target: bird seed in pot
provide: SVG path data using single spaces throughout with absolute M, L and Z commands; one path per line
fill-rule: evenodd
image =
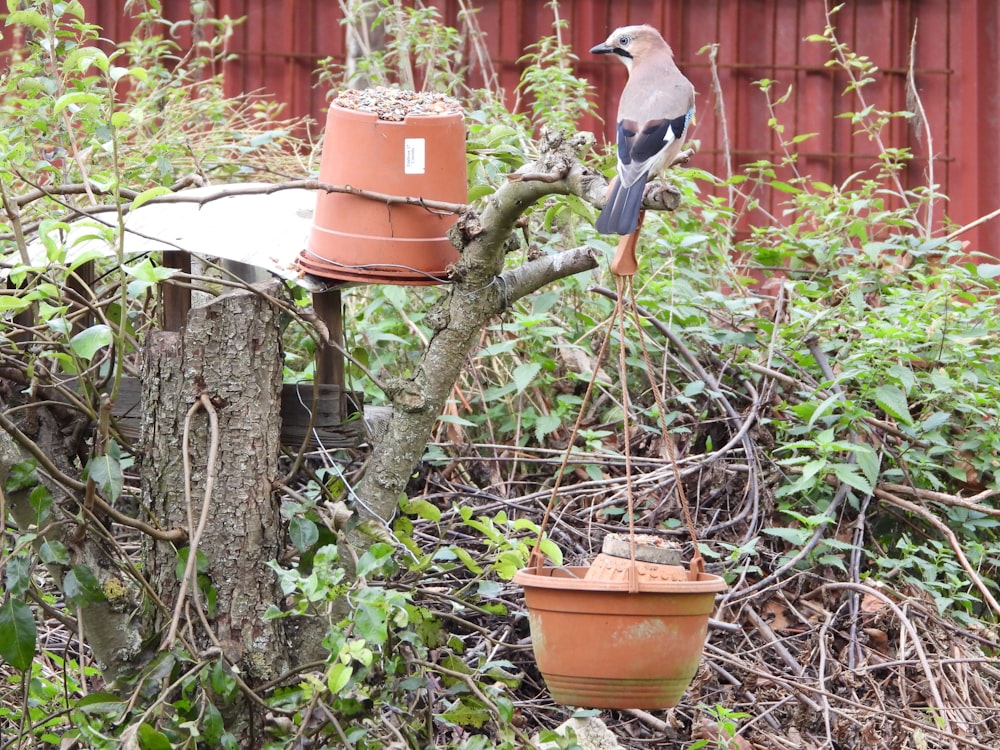
M 361 90 L 349 89 L 341 92 L 333 99 L 333 103 L 340 107 L 357 111 L 375 113 L 380 120 L 400 122 L 410 115 L 439 115 L 461 112 L 461 102 L 443 94 L 428 92 L 417 92 L 393 88 L 373 87 Z

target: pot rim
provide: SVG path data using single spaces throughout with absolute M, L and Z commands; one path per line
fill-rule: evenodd
M 452 110 L 436 113 L 431 112 L 406 114 L 402 120 L 388 120 L 379 118 L 377 113 L 364 110 L 353 109 L 336 104 L 331 101 L 328 108 L 328 114 L 335 110 L 339 116 L 354 116 L 361 119 L 374 121 L 387 126 L 405 126 L 408 119 L 421 120 L 455 118 L 465 121 L 464 110 Z
M 615 592 L 629 593 L 629 583 L 625 581 L 587 580 L 584 577 L 589 566 L 565 566 L 557 567 L 547 566 L 540 569 L 533 567 L 524 568 L 517 571 L 512 580 L 526 589 L 533 588 L 572 591 Z M 697 580 L 663 581 L 652 582 L 646 581 L 639 581 L 638 593 L 687 594 L 696 594 L 719 593 L 728 589 L 728 585 L 722 577 L 707 573 L 700 573 Z

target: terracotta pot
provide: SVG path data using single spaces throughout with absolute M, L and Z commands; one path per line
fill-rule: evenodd
M 555 701 L 572 706 L 598 708 L 668 708 L 677 704 L 698 669 L 716 593 L 728 588 L 721 577 L 705 573 L 698 574 L 696 580 L 640 581 L 638 593 L 628 593 L 629 582 L 586 579 L 588 567 L 544 568 L 532 567 L 520 570 L 512 580 L 524 588 L 534 653 L 538 667 Z
M 376 114 L 330 105 L 320 170 L 320 181 L 398 196 L 415 197 L 462 204 L 467 201 L 465 130 L 464 119 L 460 112 L 430 115 L 410 115 L 400 122 L 381 120 Z M 357 282 L 420 285 L 444 282 L 448 267 L 460 257 L 445 233 L 456 222 L 457 215 L 431 211 L 418 205 L 389 204 L 349 194 L 319 192 L 313 225 L 306 247 L 299 260 L 304 270 L 319 276 Z

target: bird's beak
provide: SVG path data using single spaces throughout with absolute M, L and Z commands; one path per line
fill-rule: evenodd
M 606 43 L 601 43 L 591 48 L 590 52 L 593 54 L 609 54 L 614 52 L 614 47 L 610 46 Z

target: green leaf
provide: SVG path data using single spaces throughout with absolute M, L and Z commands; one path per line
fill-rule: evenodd
M 876 389 L 874 397 L 876 404 L 890 416 L 907 425 L 913 425 L 913 420 L 907 402 L 906 395 L 901 388 L 891 385 L 881 385 Z
M 211 701 L 205 703 L 204 714 L 202 721 L 202 729 L 204 733 L 204 740 L 207 745 L 211 747 L 219 747 L 225 730 L 224 721 L 220 711 Z
M 219 659 L 213 665 L 209 675 L 210 683 L 214 692 L 221 696 L 229 697 L 233 695 L 237 687 L 237 682 L 230 668 Z
M 36 525 L 40 525 L 48 519 L 54 499 L 51 493 L 45 485 L 39 484 L 31 490 L 29 497 L 29 502 L 35 515 L 34 521 Z
M 494 569 L 498 576 L 504 580 L 511 580 L 518 571 L 524 566 L 525 562 L 524 556 L 513 550 L 506 550 L 498 555 L 494 564 Z
M 69 561 L 69 554 L 67 549 L 64 544 L 57 540 L 46 540 L 40 546 L 38 551 L 39 557 L 44 564 L 50 564 L 67 565 Z
M 683 390 L 683 395 L 689 398 L 691 398 L 704 392 L 706 385 L 704 381 L 698 380 L 688 383 Z
M 349 682 L 353 675 L 353 667 L 342 663 L 343 662 L 337 662 L 330 667 L 327 676 L 327 689 L 334 695 L 338 695 Z
M 140 281 L 155 284 L 172 278 L 179 270 L 154 264 L 147 257 L 141 261 L 131 265 L 127 265 L 122 267 L 127 274 Z
M 480 575 L 484 572 L 482 568 L 468 551 L 461 547 L 457 546 L 453 546 L 451 549 L 457 558 L 464 564 L 467 569 L 475 575 Z
M 0 313 L 11 312 L 19 313 L 25 310 L 31 305 L 31 301 L 20 296 L 2 295 L 0 298 Z
M 166 735 L 147 724 L 143 722 L 139 727 L 137 731 L 137 736 L 141 750 L 172 750 L 172 745 L 169 739 Z
M 110 120 L 111 125 L 115 128 L 122 128 L 128 123 L 130 115 L 126 111 L 119 110 L 112 113 Z
M 834 464 L 830 467 L 837 478 L 843 483 L 868 495 L 873 494 L 873 487 L 866 477 L 860 474 L 857 466 L 849 464 Z
M 506 340 L 485 346 L 476 353 L 476 358 L 483 357 L 494 357 L 498 354 L 503 354 L 514 351 L 519 343 L 518 339 L 504 339 Z
M 107 324 L 97 324 L 80 332 L 70 340 L 70 347 L 76 355 L 88 363 L 98 351 L 112 343 L 112 330 Z
M 6 590 L 9 595 L 13 597 L 20 597 L 27 591 L 30 581 L 30 560 L 26 554 L 18 554 L 8 558 L 6 564 L 4 573 Z
M 101 103 L 101 98 L 99 95 L 85 91 L 74 91 L 62 95 L 56 102 L 53 108 L 53 114 L 57 114 L 68 107 L 75 105 L 80 105 L 97 104 Z
M 456 415 L 447 414 L 443 414 L 438 417 L 439 422 L 454 424 L 466 427 L 475 427 L 476 423 Z
M 560 547 L 552 540 L 546 537 L 541 540 L 540 549 L 555 566 L 563 566 L 563 555 Z
M 6 26 L 21 25 L 28 26 L 42 32 L 42 38 L 45 38 L 48 32 L 48 21 L 42 14 L 32 10 L 16 10 L 19 3 L 8 0 L 8 8 L 10 12 L 6 19 Z
M 30 607 L 19 599 L 9 598 L 0 607 L 0 656 L 15 669 L 25 673 L 30 667 L 34 657 L 37 639 L 36 623 Z
M 99 582 L 91 569 L 83 564 L 75 564 L 63 578 L 63 590 L 67 600 L 74 604 L 82 604 L 99 602 L 105 599 L 104 593 Z
M 190 547 L 185 546 L 177 552 L 177 560 L 175 566 L 175 575 L 178 581 L 183 580 L 185 573 L 190 551 Z M 209 562 L 207 556 L 199 549 L 196 554 L 196 573 L 206 573 L 209 567 Z
M 455 724 L 477 728 L 481 728 L 490 720 L 491 716 L 488 710 L 480 704 L 474 705 L 469 705 L 460 701 L 456 701 L 450 708 L 441 714 L 441 718 L 447 721 Z
M 393 547 L 386 543 L 380 542 L 372 545 L 361 557 L 358 561 L 356 567 L 356 572 L 358 576 L 366 576 L 371 574 L 384 572 L 386 568 L 392 564 L 392 559 Z
M 518 365 L 513 371 L 512 376 L 517 392 L 521 393 L 530 385 L 541 369 L 541 364 L 534 362 Z
M 869 445 L 865 443 L 858 443 L 853 449 L 854 454 L 858 465 L 869 484 L 873 486 L 877 483 L 880 470 L 880 461 L 877 452 Z
M 797 547 L 803 546 L 811 537 L 813 533 L 811 529 L 795 528 L 785 528 L 779 527 L 773 528 L 763 529 L 763 533 L 782 539 Z
M 94 456 L 88 463 L 87 475 L 97 486 L 104 497 L 112 502 L 120 497 L 124 483 L 124 475 L 119 458 L 110 454 Z
M 976 268 L 979 276 L 983 278 L 995 278 L 1000 276 L 1000 264 L 984 263 L 978 265 Z
M 169 187 L 160 185 L 150 188 L 138 194 L 133 200 L 130 206 L 130 210 L 134 211 L 146 203 L 155 198 L 164 195 L 173 193 Z
M 106 692 L 90 693 L 76 702 L 76 708 L 88 714 L 109 713 L 118 713 L 126 706 L 120 697 L 114 694 Z
M 81 46 L 73 49 L 67 54 L 63 63 L 63 69 L 69 72 L 84 73 L 93 65 L 105 73 L 109 70 L 110 61 L 106 53 L 96 47 Z
M 435 505 L 427 500 L 419 499 L 407 499 L 407 501 L 401 505 L 401 509 L 408 514 L 415 515 L 419 517 L 436 523 L 440 521 L 442 517 L 441 510 Z
M 306 518 L 297 516 L 292 518 L 289 524 L 289 536 L 292 543 L 300 552 L 304 552 L 310 548 L 318 541 L 319 533 L 317 525 L 312 521 Z

